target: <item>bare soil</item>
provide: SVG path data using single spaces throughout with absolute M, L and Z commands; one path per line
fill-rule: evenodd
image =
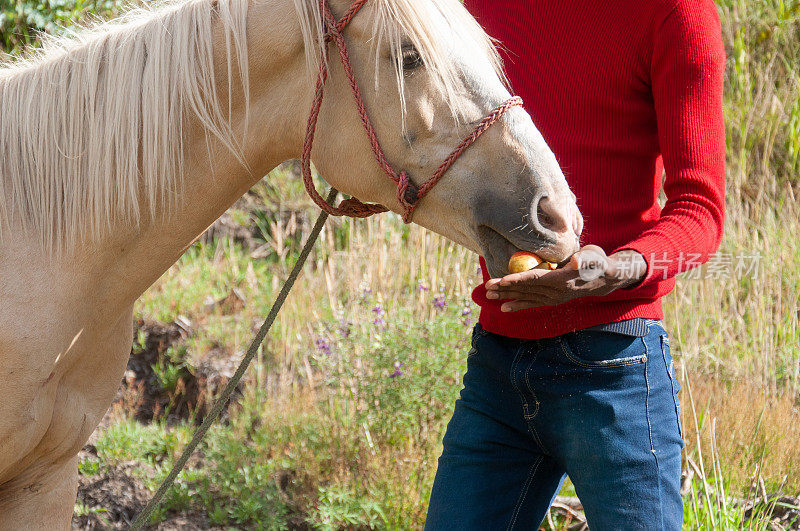
M 140 320 L 135 323 L 135 337 L 144 333 L 144 343 L 141 348 L 132 351 L 122 383 L 112 408 L 122 411 L 143 423 L 149 423 L 156 419 L 164 418 L 170 423 L 191 420 L 199 424 L 212 406 L 215 398 L 233 375 L 241 359 L 241 354 L 233 354 L 222 348 L 212 348 L 195 368 L 189 364 L 180 368 L 177 383 L 173 388 L 165 388 L 154 369 L 157 364 L 177 363 L 164 354 L 172 346 L 179 345 L 193 333 L 191 323 L 180 319 L 170 323 Z M 236 296 L 233 294 L 214 304 L 235 305 Z

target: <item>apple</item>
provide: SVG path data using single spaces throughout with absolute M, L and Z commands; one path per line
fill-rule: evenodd
M 538 266 L 543 262 L 536 254 L 526 251 L 515 252 L 510 258 L 508 268 L 510 273 L 517 273 L 527 271 Z
M 553 270 L 557 268 L 557 265 L 543 260 L 534 253 L 526 251 L 520 251 L 513 254 L 510 258 L 508 268 L 510 273 L 518 273 L 534 269 L 542 269 Z
M 535 267 L 535 269 L 539 269 L 554 270 L 558 268 L 558 264 L 546 261 L 542 261 L 539 265 Z

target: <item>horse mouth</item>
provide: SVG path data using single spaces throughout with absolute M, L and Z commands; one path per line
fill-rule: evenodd
M 547 248 L 557 243 L 542 237 L 525 241 L 512 241 L 513 236 L 506 236 L 495 229 L 486 225 L 480 225 L 477 230 L 481 249 L 481 253 L 485 260 L 489 274 L 493 278 L 499 278 L 508 274 L 508 262 L 511 256 L 516 252 L 524 250 L 536 253 L 543 259 L 551 261 L 562 261 L 563 257 L 550 256 Z

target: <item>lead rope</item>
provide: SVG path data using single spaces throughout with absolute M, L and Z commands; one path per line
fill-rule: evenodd
M 220 396 L 197 430 L 168 475 L 145 507 L 138 515 L 131 526 L 132 530 L 140 529 L 149 519 L 162 500 L 167 491 L 172 485 L 211 426 L 217 419 L 257 353 L 302 269 L 304 264 L 319 236 L 329 214 L 323 210 L 319 215 L 302 249 L 294 266 L 269 312 L 264 322 L 259 329 L 233 376 L 228 382 Z M 339 192 L 332 188 L 326 200 L 326 205 L 331 205 Z
M 468 148 L 509 109 L 523 104 L 522 99 L 515 95 L 490 112 L 441 164 L 430 178 L 418 187 L 413 184 L 405 171 L 396 172 L 385 156 L 369 117 L 355 77 L 346 43 L 342 31 L 368 0 L 355 0 L 344 15 L 337 22 L 326 0 L 318 0 L 323 17 L 326 32 L 320 58 L 320 71 L 317 78 L 315 94 L 308 122 L 301 160 L 301 168 L 305 187 L 312 200 L 322 210 L 287 280 L 234 375 L 228 383 L 209 414 L 205 418 L 176 463 L 153 497 L 133 522 L 131 529 L 140 529 L 150 517 L 210 427 L 220 414 L 260 347 L 298 276 L 329 215 L 357 217 L 361 218 L 388 211 L 388 207 L 378 204 L 365 204 L 355 198 L 346 199 L 337 207 L 332 204 L 338 192 L 332 188 L 327 199 L 321 197 L 314 186 L 311 169 L 311 155 L 317 122 L 324 95 L 324 88 L 328 75 L 328 45 L 332 40 L 337 46 L 341 62 L 349 82 L 362 124 L 367 134 L 377 162 L 381 168 L 397 185 L 396 197 L 403 210 L 402 218 L 405 223 L 410 223 L 415 209 L 420 199 L 434 187 L 464 151 Z

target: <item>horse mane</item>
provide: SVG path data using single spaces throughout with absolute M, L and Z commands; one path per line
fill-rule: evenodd
M 44 39 L 43 47 L 0 67 L 0 230 L 6 230 L 12 222 L 39 236 L 41 245 L 54 251 L 108 234 L 114 221 L 138 225 L 146 215 L 153 219 L 159 210 L 172 208 L 181 195 L 184 148 L 181 138 L 188 112 L 237 155 L 242 144 L 231 129 L 227 110 L 220 105 L 213 67 L 212 24 L 219 22 L 225 30 L 229 73 L 237 67 L 244 88 L 248 86 L 246 22 L 248 0 L 179 0 L 133 9 L 117 19 Z
M 229 119 L 231 110 L 219 102 L 213 63 L 213 24 L 221 23 L 225 37 L 229 81 L 237 71 L 249 106 L 246 25 L 249 0 L 168 0 L 129 11 L 119 18 L 45 39 L 43 47 L 0 66 L 0 234 L 13 223 L 38 236 L 43 247 L 54 252 L 108 234 L 115 222 L 135 226 L 162 211 L 170 211 L 182 195 L 184 158 L 182 130 L 188 118 L 195 116 L 210 135 L 217 138 L 246 165 L 240 154 L 243 141 L 232 129 Z M 401 64 L 401 47 L 408 42 L 417 48 L 434 83 L 457 118 L 457 97 L 465 87 L 461 68 L 446 51 L 453 42 L 473 43 L 502 77 L 502 70 L 493 43 L 458 0 L 370 0 L 364 10 L 372 12 L 372 44 L 376 62 L 383 42 L 388 44 L 396 61 L 396 78 L 404 107 L 404 77 Z M 316 76 L 322 35 L 318 0 L 293 0 L 300 20 L 310 75 Z M 437 26 L 431 14 L 446 27 Z

